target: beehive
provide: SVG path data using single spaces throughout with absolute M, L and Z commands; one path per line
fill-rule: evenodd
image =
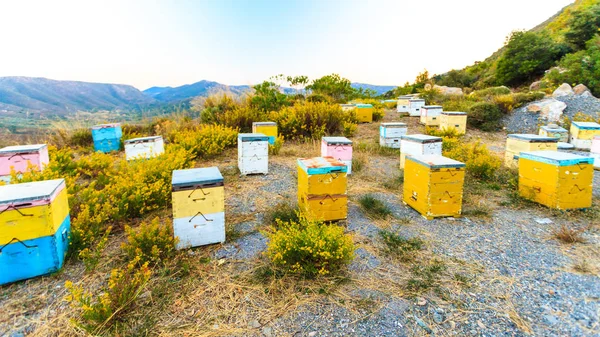
M 397 112 L 400 113 L 408 113 L 409 111 L 409 102 L 412 97 L 410 96 L 399 96 L 397 100 Z
M 406 135 L 402 136 L 401 141 L 400 169 L 403 169 L 405 164 L 405 159 L 407 155 L 442 155 L 442 138 L 438 137 L 420 134 L 415 134 L 413 135 Z
M 577 149 L 585 149 L 589 150 L 591 147 L 592 139 L 596 136 L 600 136 L 600 124 L 593 122 L 580 122 L 574 121 L 571 123 L 570 134 L 570 143 L 574 145 Z
M 519 160 L 519 194 L 523 197 L 549 207 L 563 210 L 570 209 L 586 208 L 591 206 L 592 202 L 593 158 L 580 156 L 575 154 L 555 151 L 535 151 L 533 152 L 521 152 Z
M 112 123 L 110 124 L 105 124 L 97 125 L 92 127 L 92 135 L 94 143 L 94 147 L 96 151 L 106 153 L 120 150 L 122 133 L 121 127 L 119 123 Z
M 173 170 L 172 183 L 173 221 L 174 236 L 179 238 L 176 249 L 180 249 L 224 242 L 225 238 L 224 188 L 222 175 L 217 167 Z
M 600 136 L 596 136 L 592 139 L 592 143 L 590 151 L 591 156 L 594 158 L 594 168 L 600 170 Z
M 521 152 L 534 151 L 541 151 L 548 150 L 557 151 L 558 139 L 553 137 L 548 137 L 532 134 L 508 134 L 505 152 L 505 165 L 510 168 L 518 168 L 518 157 Z
M 255 174 L 268 174 L 268 138 L 266 135 L 259 133 L 240 133 L 238 136 L 238 167 L 242 175 Z
M 467 119 L 467 112 L 446 111 L 442 111 L 440 116 L 439 125 L 440 129 L 444 130 L 445 129 L 454 129 L 458 132 L 464 134 L 466 133 Z
M 355 113 L 356 111 L 356 116 L 359 122 L 364 123 L 371 123 L 373 119 L 373 106 L 370 104 L 355 104 L 356 108 Z
M 347 215 L 347 166 L 343 163 L 331 157 L 315 157 L 317 158 L 298 159 L 298 203 L 300 207 L 310 219 L 321 221 L 332 221 L 346 219 Z
M 422 99 L 411 98 L 409 101 L 409 116 L 418 117 L 421 115 L 421 110 L 424 105 L 425 107 L 425 101 L 426 100 Z
M 342 109 L 342 111 L 350 111 L 355 109 L 356 107 L 356 105 L 354 104 L 340 104 L 340 106 Z
M 18 173 L 22 173 L 27 172 L 29 168 L 42 171 L 49 162 L 48 148 L 46 144 L 35 144 L 33 145 L 10 146 L 0 149 L 0 176 L 11 175 L 11 169 L 14 169 Z
M 406 135 L 407 131 L 407 127 L 406 123 L 395 122 L 391 123 L 381 123 L 380 128 L 380 146 L 401 149 L 401 136 Z
M 61 269 L 67 252 L 70 229 L 70 220 L 67 193 L 64 179 L 52 180 L 0 186 L 0 271 L 0 285 L 55 272 Z
M 253 122 L 252 127 L 252 133 L 260 133 L 265 135 L 269 138 L 268 139 L 269 144 L 274 145 L 275 141 L 278 136 L 278 131 L 277 124 L 274 122 Z
M 425 105 L 421 107 L 420 114 L 420 123 L 427 126 L 435 127 L 440 125 L 440 117 L 443 110 L 442 106 L 436 105 Z
M 465 164 L 452 159 L 437 155 L 411 155 L 406 158 L 406 163 L 404 174 L 403 201 L 416 210 L 427 219 L 431 219 L 437 217 L 457 217 L 461 216 L 463 188 L 465 172 Z
M 164 152 L 164 144 L 162 136 L 152 136 L 148 137 L 137 138 L 131 139 L 124 141 L 124 145 L 126 157 L 126 160 L 142 159 L 146 159 L 158 156 Z
M 321 157 L 332 157 L 339 161 L 343 162 L 347 167 L 347 174 L 351 174 L 352 168 L 352 141 L 345 137 L 323 137 L 321 144 Z
M 568 142 L 568 130 L 565 129 L 555 124 L 550 124 L 546 126 L 541 126 L 539 130 L 539 136 L 559 138 L 558 139 L 559 142 Z

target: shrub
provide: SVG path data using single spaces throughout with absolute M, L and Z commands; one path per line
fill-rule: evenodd
M 379 107 L 375 108 L 374 106 L 372 118 L 373 116 L 373 121 L 379 121 L 383 119 L 385 115 L 385 113 L 383 107 Z
M 552 231 L 552 236 L 556 239 L 562 242 L 567 244 L 578 243 L 582 243 L 586 242 L 586 241 L 582 234 L 587 230 L 587 228 L 579 229 L 574 229 L 570 228 L 563 224 L 561 227 Z
M 87 271 L 89 272 L 95 270 L 100 260 L 102 254 L 108 243 L 108 238 L 111 231 L 112 227 L 109 226 L 101 237 L 96 245 L 93 249 L 89 247 L 85 248 L 79 252 L 79 258 L 83 261 Z
M 194 153 L 197 157 L 206 158 L 214 157 L 222 153 L 227 147 L 234 147 L 237 143 L 238 130 L 223 126 L 217 125 L 204 125 L 191 130 L 183 130 L 175 134 L 173 141 L 176 144 L 180 144 L 185 149 Z
M 138 266 L 139 259 L 135 259 L 129 263 L 124 270 L 118 269 L 113 269 L 109 278 L 107 287 L 105 287 L 103 293 L 96 298 L 91 292 L 86 290 L 81 286 L 76 286 L 70 281 L 65 282 L 65 286 L 69 293 L 66 298 L 72 307 L 79 309 L 81 312 L 81 326 L 90 333 L 97 334 L 101 330 L 107 328 L 115 321 L 122 319 L 124 315 L 134 307 L 136 298 L 140 295 L 151 276 L 151 271 L 146 263 Z
M 157 264 L 170 257 L 173 256 L 178 239 L 173 237 L 173 229 L 171 223 L 161 223 L 160 218 L 155 218 L 150 222 L 142 222 L 137 230 L 125 225 L 125 231 L 127 234 L 127 241 L 121 244 L 121 248 L 128 256 L 132 261 L 139 257 L 139 263 L 148 263 L 152 265 Z
M 345 137 L 350 137 L 354 136 L 358 128 L 358 124 L 355 123 L 350 121 L 344 121 L 342 122 L 343 128 L 343 133 Z
M 494 104 L 486 102 L 481 102 L 473 105 L 468 113 L 468 117 L 467 121 L 469 126 L 475 128 L 485 131 L 498 131 L 501 127 L 501 121 L 504 116 L 499 107 Z
M 336 225 L 326 225 L 322 223 L 309 220 L 302 215 L 298 222 L 292 221 L 288 223 L 277 220 L 279 229 L 268 235 L 269 241 L 266 254 L 274 265 L 286 271 L 308 277 L 331 274 L 339 270 L 353 259 L 355 250 L 351 235 L 344 234 L 344 228 Z
M 419 292 L 424 291 L 431 288 L 438 288 L 440 280 L 441 273 L 447 269 L 443 261 L 439 260 L 434 260 L 428 265 L 415 265 L 411 268 L 411 272 L 413 276 L 408 282 L 407 286 L 409 290 Z
M 72 132 L 69 142 L 72 146 L 88 147 L 93 145 L 93 139 L 91 131 L 91 129 L 77 129 Z
M 272 155 L 278 155 L 285 141 L 283 135 L 279 135 L 275 140 L 273 145 L 269 145 L 269 154 Z
M 252 123 L 258 121 L 266 120 L 267 118 L 265 113 L 259 110 L 253 108 L 249 106 L 240 106 L 233 109 L 216 115 L 216 123 L 220 125 L 239 130 L 239 132 L 245 132 L 247 133 L 252 131 Z
M 504 114 L 508 113 L 519 106 L 520 104 L 515 100 L 515 96 L 512 94 L 508 94 L 504 95 L 493 96 L 493 101 Z
M 469 95 L 470 97 L 481 98 L 494 96 L 503 95 L 507 95 L 511 93 L 511 91 L 508 87 L 504 86 L 500 86 L 496 87 L 491 87 L 479 90 L 474 91 Z
M 374 218 L 386 218 L 393 214 L 387 205 L 380 200 L 376 198 L 371 194 L 367 194 L 360 197 L 359 199 L 359 203 L 363 211 L 370 216 Z
M 385 254 L 399 258 L 402 261 L 408 261 L 413 259 L 416 252 L 422 249 L 424 242 L 422 239 L 416 237 L 408 239 L 398 234 L 385 230 L 380 230 L 379 235 L 384 244 L 384 252 Z
M 277 122 L 279 131 L 283 135 L 288 139 L 319 139 L 326 134 L 340 134 L 343 130 L 343 122 L 357 122 L 352 116 L 354 115 L 344 113 L 339 105 L 327 103 L 320 103 L 306 102 L 304 103 L 297 103 L 290 107 L 285 107 L 281 110 L 273 114 L 274 121 Z
M 282 223 L 299 222 L 299 209 L 288 202 L 280 202 L 265 213 L 264 222 L 268 225 L 277 225 L 278 221 Z
M 460 161 L 466 164 L 466 172 L 475 178 L 487 181 L 492 180 L 495 176 L 496 171 L 500 168 L 502 162 L 498 157 L 490 152 L 485 145 L 478 142 L 467 144 L 465 144 L 458 142 L 448 150 L 443 150 L 444 156 Z
M 464 134 L 459 132 L 457 129 L 453 128 L 446 128 L 440 129 L 433 127 L 426 127 L 426 129 L 425 133 L 428 135 L 446 138 L 459 138 L 463 136 L 464 136 Z
M 326 96 L 318 94 L 311 94 L 313 95 L 309 95 L 306 99 L 307 101 L 315 103 L 320 102 L 329 102 L 332 100 L 327 96 Z

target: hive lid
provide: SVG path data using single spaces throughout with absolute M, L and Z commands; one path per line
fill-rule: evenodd
M 567 152 L 551 151 L 533 151 L 529 152 L 520 152 L 520 158 L 524 158 L 540 162 L 542 162 L 560 166 L 567 166 L 588 163 L 586 164 L 591 164 L 595 161 L 593 157 L 586 157 Z
M 595 122 L 585 122 L 573 121 L 572 124 L 573 125 L 577 126 L 580 129 L 585 129 L 600 130 L 600 124 L 599 124 Z
M 557 148 L 560 150 L 571 150 L 575 148 L 576 147 L 572 144 L 564 142 L 558 142 Z
M 354 107 L 357 105 L 353 104 L 338 104 L 342 107 Z
M 440 137 L 433 136 L 421 134 L 413 134 L 411 135 L 402 135 L 400 139 L 404 140 L 421 143 L 431 143 L 442 142 L 442 138 Z
M 124 141 L 124 143 L 128 144 L 131 143 L 141 143 L 155 141 L 163 138 L 160 136 L 150 136 L 148 137 L 144 137 L 129 139 Z
M 92 129 L 94 130 L 108 128 L 113 128 L 120 127 L 120 123 L 106 123 L 108 124 L 103 124 L 92 126 L 91 130 Z
M 381 123 L 381 126 L 384 127 L 407 127 L 407 125 L 406 123 L 398 122 L 390 122 L 386 123 Z
M 179 170 L 174 170 L 172 177 L 172 187 L 182 187 L 186 185 L 205 185 L 219 183 L 223 183 L 223 177 L 217 167 L 210 167 L 206 168 L 199 168 Z
M 48 146 L 45 144 L 32 144 L 30 145 L 24 145 L 8 146 L 1 149 L 0 148 L 0 153 L 17 153 L 32 152 L 36 152 Z
M 360 104 L 355 104 L 356 107 L 361 108 L 370 108 L 374 107 L 370 104 L 366 104 L 358 103 Z
M 263 141 L 268 141 L 269 137 L 261 133 L 239 133 L 238 136 L 238 140 L 240 140 L 243 142 Z
M 339 173 L 347 173 L 347 166 L 343 162 L 339 161 L 332 157 L 315 157 L 313 158 L 302 158 L 298 159 L 298 163 L 299 167 L 310 175 L 318 174 Z
M 421 108 L 428 109 L 441 109 L 444 107 L 437 105 L 426 105 Z
M 408 101 L 413 102 L 425 102 L 425 99 L 413 98 L 412 98 Z
M 410 160 L 430 168 L 459 168 L 467 166 L 463 163 L 440 155 L 408 155 L 405 159 Z
M 569 131 L 559 126 L 553 127 L 549 125 L 547 126 L 541 126 L 541 129 L 546 130 L 544 131 L 559 133 L 565 133 Z
M 461 115 L 459 116 L 465 115 L 466 117 L 467 113 L 466 112 L 452 111 L 444 111 L 440 114 L 447 115 Z
M 397 99 L 399 100 L 410 99 L 413 97 L 411 96 L 405 95 L 407 96 L 398 96 Z
M 0 212 L 6 208 L 1 205 L 13 204 L 45 199 L 51 199 L 53 194 L 65 187 L 65 183 L 64 179 L 56 179 L 54 180 L 50 180 L 0 186 Z
M 533 134 L 510 134 L 506 137 L 513 139 L 517 139 L 528 142 L 533 143 L 556 143 L 558 142 L 558 138 L 542 136 Z
M 322 141 L 330 145 L 351 145 L 352 143 L 352 141 L 345 137 L 322 137 Z
M 265 122 L 253 122 L 253 126 L 275 126 L 277 125 L 276 122 L 271 122 L 267 121 Z

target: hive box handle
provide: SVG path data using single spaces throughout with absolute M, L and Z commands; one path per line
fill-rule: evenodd
M 4 210 L 0 211 L 0 215 L 1 214 L 10 209 L 14 209 L 16 211 L 22 216 L 33 216 L 33 214 L 25 214 L 20 211 L 17 207 L 18 206 L 27 206 L 32 204 L 30 203 L 28 203 L 26 204 L 12 205 L 12 204 L 6 207 Z
M 322 201 L 326 199 L 329 198 L 334 202 L 338 201 L 336 200 L 338 199 L 334 199 L 331 195 L 327 194 L 323 200 L 319 202 L 321 206 L 322 205 L 325 203 Z
M 200 215 L 206 220 L 204 221 L 210 222 L 214 221 L 211 219 L 207 219 L 201 211 L 197 211 L 199 212 L 197 213 L 188 221 L 191 223 L 193 219 L 199 215 Z
M 33 248 L 37 248 L 37 245 L 34 245 L 30 246 L 24 243 L 24 242 L 17 238 L 13 238 L 7 243 L 1 247 L 0 248 L 0 253 L 2 253 L 2 250 L 9 245 L 14 242 L 16 242 L 20 243 L 25 247 L 29 249 Z

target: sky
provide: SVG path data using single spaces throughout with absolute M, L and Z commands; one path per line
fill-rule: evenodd
M 25 76 L 93 82 L 129 84 L 141 90 L 154 86 L 177 86 L 205 79 L 231 85 L 256 84 L 276 74 L 308 76 L 312 79 L 335 72 L 355 82 L 383 85 L 401 85 L 414 79 L 418 73 L 426 69 L 432 74 L 458 69 L 484 59 L 502 46 L 507 35 L 513 30 L 534 28 L 573 0 L 312 0 L 84 0 L 38 0 L 0 0 L 0 76 Z

